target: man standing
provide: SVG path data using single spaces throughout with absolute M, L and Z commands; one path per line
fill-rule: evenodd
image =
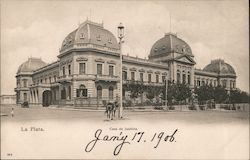
M 11 115 L 13 118 L 14 116 L 14 108 L 12 106 Z

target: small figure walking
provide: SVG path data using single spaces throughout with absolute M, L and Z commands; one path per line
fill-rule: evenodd
M 14 116 L 14 108 L 12 106 L 11 115 L 13 118 Z

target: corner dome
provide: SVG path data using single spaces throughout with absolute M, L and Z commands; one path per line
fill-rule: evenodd
M 46 65 L 45 61 L 44 63 L 40 58 L 29 58 L 28 60 L 19 66 L 17 73 L 18 74 L 25 72 L 31 72 Z
M 151 49 L 150 53 L 149 58 L 159 57 L 168 55 L 173 52 L 179 53 L 182 54 L 187 54 L 191 56 L 193 56 L 191 48 L 185 41 L 177 37 L 177 35 L 172 33 L 166 33 L 164 37 L 155 42 Z
M 236 75 L 236 73 L 233 67 L 227 63 L 224 62 L 224 60 L 218 59 L 214 60 L 212 60 L 211 63 L 206 66 L 203 70 L 208 72 L 212 72 L 220 74 L 231 74 Z
M 86 20 L 86 21 L 79 25 L 79 27 L 75 30 L 68 34 L 64 40 L 63 39 L 62 45 L 60 49 L 60 52 L 62 52 L 68 49 L 75 48 L 83 48 L 90 44 L 94 46 L 93 47 L 101 48 L 106 47 L 114 50 L 118 50 L 119 49 L 119 45 L 115 36 L 109 31 L 105 29 L 104 30 L 103 24 L 95 23 L 88 20 Z

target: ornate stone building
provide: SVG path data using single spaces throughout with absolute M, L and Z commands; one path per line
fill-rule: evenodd
M 119 95 L 119 85 L 120 81 L 119 74 L 120 64 L 119 60 L 120 56 L 120 47 L 115 36 L 109 31 L 104 28 L 102 24 L 95 23 L 87 20 L 83 23 L 75 30 L 67 35 L 63 41 L 57 61 L 50 64 L 47 64 L 40 59 L 34 58 L 30 58 L 19 67 L 16 77 L 17 85 L 15 89 L 17 97 L 17 104 L 28 101 L 32 104 L 42 104 L 46 106 L 52 104 L 74 104 L 78 98 L 84 99 L 95 98 L 102 100 L 116 99 Z M 233 68 L 222 60 L 214 60 L 202 70 L 198 70 L 194 68 L 196 63 L 191 48 L 186 42 L 179 38 L 175 34 L 169 33 L 154 43 L 147 59 L 144 59 L 123 55 L 122 71 L 123 83 L 128 83 L 131 81 L 139 81 L 146 85 L 164 85 L 164 81 L 167 79 L 174 82 L 187 83 L 190 87 L 199 86 L 211 83 L 214 86 L 220 84 L 224 86 L 228 89 L 236 88 L 236 74 Z

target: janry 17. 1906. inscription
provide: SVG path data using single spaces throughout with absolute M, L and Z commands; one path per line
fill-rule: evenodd
M 91 140 L 85 147 L 85 152 L 90 152 L 94 149 L 96 145 L 99 141 L 107 142 L 115 142 L 113 141 L 121 142 L 116 146 L 115 147 L 113 153 L 113 155 L 117 156 L 121 151 L 124 145 L 126 144 L 141 143 L 141 144 L 146 143 L 151 143 L 153 144 L 153 148 L 155 149 L 159 146 L 161 142 L 166 142 L 171 143 L 176 142 L 176 140 L 175 136 L 178 130 L 179 129 L 175 129 L 171 134 L 169 134 L 165 132 L 156 132 L 152 135 L 149 136 L 150 138 L 148 139 L 148 135 L 146 139 L 146 132 L 142 131 L 137 132 L 137 131 L 132 134 L 132 136 L 130 136 L 120 131 L 118 135 L 113 135 L 103 134 L 103 133 L 102 129 L 97 129 L 94 134 L 94 139 Z M 114 129 L 113 129 L 111 130 L 116 130 Z

